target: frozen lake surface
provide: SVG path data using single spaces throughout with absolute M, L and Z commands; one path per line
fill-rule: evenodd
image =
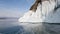
M 11 18 L 13 19 L 9 18 L 11 19 L 7 18 L 9 19 L 0 19 L 0 34 L 48 34 L 46 33 L 51 34 L 60 34 L 60 23 L 43 23 L 44 30 L 43 31 L 39 31 L 39 28 L 38 30 L 35 28 L 31 26 L 34 26 L 39 25 L 39 23 L 37 24 L 32 23 L 28 24 L 27 25 L 23 27 L 23 25 L 19 25 L 21 24 L 17 21 L 19 19 L 15 18 Z M 24 27 L 28 29 L 25 30 Z M 27 28 L 28 26 L 30 28 Z M 24 23 L 24 25 L 25 25 L 25 24 Z M 40 26 L 39 27 L 40 29 Z M 31 29 L 31 27 L 32 27 L 32 28 Z M 38 28 L 38 27 L 37 26 L 37 28 Z

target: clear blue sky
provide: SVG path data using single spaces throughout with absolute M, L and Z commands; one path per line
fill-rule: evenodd
M 31 6 L 34 2 L 34 0 L 0 0 L 0 17 L 19 17 L 23 15 L 24 13 L 28 11 Z

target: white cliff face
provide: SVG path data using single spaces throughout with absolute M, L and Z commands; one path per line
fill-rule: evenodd
M 55 13 L 50 15 L 48 17 L 47 16 L 45 21 L 49 23 L 49 22 L 52 23 L 60 23 L 60 7 Z
M 56 2 L 55 2 L 51 0 L 50 1 L 49 3 L 48 1 L 42 2 L 42 14 L 45 19 L 43 19 L 45 23 L 46 22 L 51 22 L 54 23 L 50 20 L 53 20 L 51 19 L 52 17 L 53 15 L 54 17 L 53 12 L 56 5 Z
M 24 16 L 19 19 L 19 22 L 50 22 L 50 23 L 57 23 L 57 22 L 60 22 L 59 20 L 60 20 L 60 14 L 59 11 L 56 12 L 56 13 L 53 13 L 54 8 L 56 4 L 54 1 L 50 0 L 50 2 L 47 1 L 42 2 L 42 5 L 40 4 L 38 5 L 36 12 L 34 12 L 32 10 L 24 14 Z M 59 9 L 58 10 L 59 10 Z
M 44 21 L 50 23 L 60 23 L 60 8 L 58 9 L 53 13 L 54 8 L 56 4 L 55 2 L 51 2 L 51 5 L 49 6 L 47 11 L 48 13 L 46 16 Z

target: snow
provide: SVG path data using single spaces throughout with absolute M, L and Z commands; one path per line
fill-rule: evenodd
M 50 2 L 46 1 L 42 2 L 42 6 L 40 3 L 38 6 L 36 12 L 35 12 L 31 10 L 29 10 L 26 14 L 25 12 L 24 16 L 19 19 L 19 22 L 46 22 L 55 23 L 60 22 L 59 20 L 60 20 L 59 16 L 60 18 L 59 14 L 60 14 L 58 10 L 56 13 L 53 13 L 54 7 L 56 6 L 56 2 L 55 2 L 51 0 Z

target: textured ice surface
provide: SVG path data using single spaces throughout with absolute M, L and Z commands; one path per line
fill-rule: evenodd
M 24 14 L 24 16 L 19 19 L 19 22 L 56 22 L 60 22 L 60 21 L 58 21 L 59 17 L 60 16 L 56 14 L 59 14 L 57 10 L 57 12 L 53 14 L 53 10 L 54 10 L 56 2 L 55 4 L 55 2 L 51 0 L 50 2 L 46 1 L 42 2 L 42 6 L 40 3 L 37 7 L 37 8 L 36 12 L 35 12 L 31 10 Z M 55 16 L 56 16 L 56 17 L 55 18 Z

